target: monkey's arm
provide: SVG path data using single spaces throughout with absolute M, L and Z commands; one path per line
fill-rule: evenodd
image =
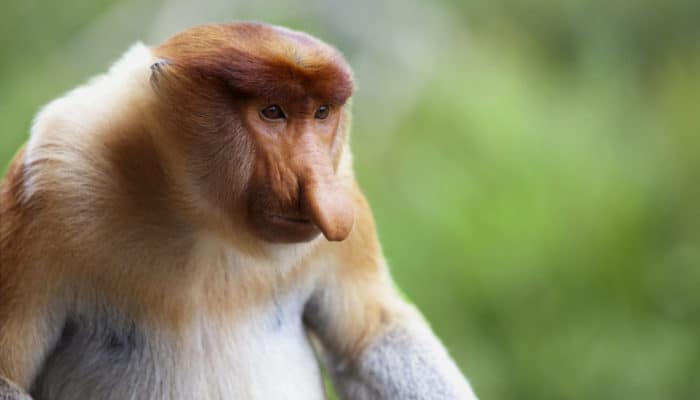
M 42 264 L 36 260 L 41 257 L 51 257 L 41 250 L 38 231 L 33 230 L 40 222 L 38 211 L 27 198 L 24 183 L 25 179 L 21 161 L 23 153 L 21 151 L 10 166 L 4 180 L 0 184 L 0 400 L 25 400 L 30 398 L 26 393 L 39 370 L 43 361 L 60 334 L 60 323 L 58 323 L 57 301 L 52 294 L 57 283 L 49 272 L 38 267 Z
M 32 302 L 22 303 L 19 298 L 9 299 L 7 295 L 1 294 L 0 300 L 0 400 L 26 400 L 30 399 L 29 395 L 24 391 L 28 391 L 48 352 L 55 342 L 60 332 L 59 328 L 51 323 L 49 316 L 34 308 Z
M 324 243 L 321 251 L 329 271 L 306 310 L 306 321 L 321 341 L 327 354 L 329 369 L 341 398 L 349 400 L 401 400 L 410 399 L 433 400 L 467 400 L 476 399 L 469 384 L 417 310 L 401 299 L 394 289 L 378 244 L 372 218 L 367 205 L 359 189 L 355 189 L 356 222 L 351 236 L 343 243 Z
M 31 398 L 28 394 L 18 387 L 4 378 L 0 376 L 0 400 L 31 400 Z

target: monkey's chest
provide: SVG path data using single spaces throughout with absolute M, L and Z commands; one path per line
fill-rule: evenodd
M 277 305 L 251 313 L 248 317 L 230 324 L 204 316 L 194 321 L 189 329 L 181 332 L 159 331 L 153 328 L 137 326 L 127 321 L 110 321 L 79 318 L 71 322 L 56 350 L 47 361 L 33 388 L 36 400 L 115 399 L 311 399 L 324 399 L 324 393 L 318 365 L 302 324 L 300 307 L 292 306 L 284 308 Z

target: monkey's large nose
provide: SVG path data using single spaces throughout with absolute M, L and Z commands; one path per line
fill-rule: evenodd
M 338 181 L 329 161 L 314 166 L 312 175 L 303 180 L 302 187 L 302 201 L 311 219 L 329 241 L 341 241 L 347 238 L 351 231 L 354 224 L 354 210 L 349 191 Z
M 308 211 L 312 220 L 318 227 L 329 241 L 341 241 L 347 238 L 351 231 L 354 223 L 354 212 L 352 204 L 349 200 L 349 196 L 346 189 L 337 183 L 333 184 L 323 183 L 310 185 L 304 190 Z

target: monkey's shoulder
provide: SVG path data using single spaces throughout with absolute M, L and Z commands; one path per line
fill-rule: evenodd
M 23 248 L 26 244 L 20 237 L 26 236 L 32 224 L 31 216 L 37 206 L 31 200 L 26 187 L 28 176 L 24 163 L 26 148 L 22 147 L 9 165 L 7 172 L 0 184 L 0 260 L 3 261 L 0 266 L 9 268 L 10 261 L 17 258 L 20 254 L 24 253 Z

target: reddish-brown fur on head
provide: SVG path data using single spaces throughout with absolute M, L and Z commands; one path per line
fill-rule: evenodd
M 339 51 L 308 35 L 283 28 L 259 23 L 236 23 L 232 24 L 199 26 L 187 30 L 173 37 L 156 49 L 156 55 L 193 81 L 215 81 L 236 95 L 293 100 L 302 100 L 310 96 L 334 104 L 343 105 L 352 93 L 353 85 L 350 70 Z
M 308 240 L 316 236 L 319 230 L 330 240 L 342 240 L 349 234 L 354 218 L 347 188 L 342 186 L 335 175 L 346 137 L 343 108 L 353 89 L 350 68 L 337 50 L 305 34 L 259 23 L 235 23 L 236 24 L 198 26 L 176 35 L 153 51 L 160 61 L 153 66 L 152 83 L 164 105 L 165 142 L 178 154 L 173 159 L 184 160 L 183 170 L 190 180 L 182 186 L 195 186 L 209 203 L 233 218 L 245 220 L 257 236 L 272 242 L 294 242 Z M 272 121 L 262 117 L 259 111 L 270 105 L 277 105 L 284 110 L 285 119 Z M 326 119 L 315 118 L 315 113 L 321 105 L 330 105 L 331 113 Z

